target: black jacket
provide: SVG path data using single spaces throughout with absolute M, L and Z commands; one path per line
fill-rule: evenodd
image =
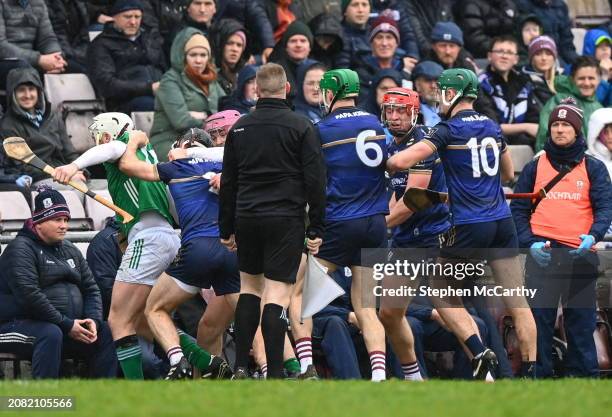
M 47 245 L 33 232 L 31 220 L 28 220 L 15 239 L 8 246 L 0 258 L 0 320 L 29 319 L 49 322 L 58 325 L 66 335 L 72 329 L 74 319 L 90 318 L 100 324 L 102 320 L 102 306 L 100 292 L 91 272 L 79 249 L 69 241 L 64 241 L 56 245 Z
M 223 18 L 234 18 L 243 24 L 247 30 L 247 39 L 257 44 L 257 48 L 253 48 L 257 51 L 261 48 L 273 48 L 275 44 L 272 27 L 268 19 L 264 8 L 259 0 L 217 0 L 216 13 L 214 17 L 214 22 Z
M 87 55 L 91 81 L 99 93 L 106 99 L 109 110 L 115 110 L 120 103 L 139 96 L 153 96 L 151 84 L 160 80 L 167 67 L 164 55 L 161 46 L 161 38 L 156 31 L 141 27 L 140 35 L 133 41 L 120 32 L 116 30 L 111 22 L 106 25 L 103 32 L 91 43 Z
M 248 217 L 253 218 L 282 216 L 303 218 L 307 203 L 309 206 L 310 231 L 322 237 L 326 198 L 325 190 L 326 182 L 326 171 L 321 152 L 320 140 L 313 124 L 306 118 L 293 112 L 284 99 L 259 98 L 255 111 L 239 119 L 230 131 L 226 141 L 221 181 L 219 218 L 220 236 L 225 239 L 235 232 L 235 217 Z
M 517 22 L 518 10 L 512 0 L 461 0 L 455 4 L 455 14 L 457 23 L 463 30 L 465 44 L 465 48 L 472 53 L 475 58 L 486 58 L 491 46 L 491 42 L 494 37 L 506 34 L 511 34 L 515 31 L 514 26 Z
M 424 60 L 423 56 L 428 52 L 431 47 L 430 35 L 435 23 L 439 21 L 453 21 L 452 5 L 455 0 L 406 0 L 406 12 L 408 15 L 410 24 L 414 33 L 422 60 Z
M 329 68 L 338 68 L 337 62 L 337 58 L 344 48 L 344 33 L 340 19 L 335 15 L 328 13 L 322 13 L 311 20 L 309 26 L 315 38 L 314 46 L 312 45 L 311 57 L 316 60 L 324 64 Z M 330 47 L 326 50 L 320 47 L 316 40 L 317 36 L 332 36 L 334 40 Z
M 85 67 L 87 61 L 86 59 L 87 49 L 89 45 L 89 35 L 88 33 L 89 21 L 88 11 L 86 2 L 82 0 L 46 0 L 48 5 L 48 12 L 50 20 L 61 47 L 63 53 L 66 58 L 72 59 Z
M 51 111 L 51 105 L 46 101 L 41 80 L 36 70 L 32 67 L 16 70 L 12 70 L 7 78 L 7 97 L 9 101 L 8 110 L 0 124 L 2 137 L 18 136 L 24 138 L 34 153 L 44 161 L 52 166 L 61 166 L 71 162 L 79 156 L 68 137 L 64 123 L 60 115 Z M 19 84 L 30 83 L 37 87 L 39 100 L 36 106 L 42 113 L 42 119 L 40 126 L 36 126 L 28 117 L 26 112 L 18 105 L 14 97 L 14 92 Z M 9 174 L 26 174 L 31 176 L 34 182 L 47 178 L 46 174 L 31 166 L 6 158 L 4 167 Z M 0 152 L 5 152 L 1 148 Z

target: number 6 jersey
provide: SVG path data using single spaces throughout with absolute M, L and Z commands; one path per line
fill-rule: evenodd
M 342 107 L 332 112 L 318 123 L 323 153 L 327 168 L 327 192 L 326 221 L 338 221 L 359 218 L 388 213 L 388 203 L 385 188 L 385 167 L 387 156 L 385 134 L 377 117 L 354 107 Z
M 473 110 L 465 110 L 459 112 L 449 119 L 440 123 L 431 129 L 422 141 L 438 152 L 442 161 L 449 193 L 449 198 L 454 224 L 468 224 L 486 222 L 512 217 L 501 186 L 500 163 L 501 153 L 508 151 L 499 125 L 487 117 Z

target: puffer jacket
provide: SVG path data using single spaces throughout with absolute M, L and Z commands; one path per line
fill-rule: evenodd
M 46 100 L 44 93 L 43 86 L 37 71 L 33 68 L 11 70 L 7 79 L 7 87 L 9 103 L 8 111 L 0 124 L 0 130 L 3 137 L 17 136 L 25 139 L 32 150 L 39 158 L 53 166 L 61 166 L 71 162 L 79 156 L 68 137 L 64 123 L 59 114 L 52 112 L 50 104 Z M 38 90 L 38 101 L 36 108 L 42 113 L 42 120 L 38 127 L 33 123 L 26 113 L 16 102 L 14 92 L 19 84 L 30 83 L 36 86 Z M 9 171 L 24 173 L 31 176 L 34 182 L 47 178 L 46 174 L 31 166 L 7 158 L 6 164 Z
M 168 152 L 175 139 L 190 128 L 203 126 L 203 120 L 191 117 L 189 111 L 205 112 L 209 115 L 218 112 L 218 99 L 226 94 L 215 80 L 209 84 L 209 94 L 207 95 L 190 80 L 184 71 L 185 54 L 184 49 L 185 44 L 195 33 L 202 33 L 196 29 L 189 27 L 176 34 L 171 50 L 171 58 L 172 68 L 167 71 L 161 79 L 160 85 L 155 98 L 155 109 L 153 125 L 151 131 L 150 140 L 160 160 L 166 161 Z
M 382 14 L 384 13 L 390 15 L 397 23 L 399 28 L 401 41 L 399 47 L 404 50 L 407 56 L 419 59 L 420 56 L 416 38 L 410 19 L 409 15 L 406 9 L 406 1 L 394 0 L 371 0 L 372 12 Z
M 112 22 L 106 24 L 103 31 L 91 44 L 88 50 L 87 61 L 90 78 L 95 88 L 107 101 L 107 107 L 114 110 L 122 103 L 138 96 L 153 96 L 151 84 L 160 80 L 163 73 L 167 67 L 161 46 L 162 42 L 158 32 L 142 27 L 139 36 L 133 41 L 122 33 L 115 29 Z
M 612 124 L 612 108 L 602 108 L 593 112 L 588 123 L 588 134 L 587 139 L 588 153 L 600 160 L 605 164 L 611 177 L 612 177 L 612 152 L 599 140 L 599 136 L 602 131 L 607 125 Z
M 59 326 L 65 334 L 69 333 L 75 319 L 89 318 L 95 320 L 99 326 L 102 320 L 102 306 L 100 292 L 91 272 L 79 249 L 67 240 L 55 245 L 49 245 L 43 242 L 33 230 L 31 219 L 29 219 L 13 241 L 8 246 L 0 258 L 0 320 L 29 319 L 50 322 Z
M 420 55 L 422 57 L 431 49 L 431 42 L 430 38 L 431 32 L 437 21 L 454 21 L 452 7 L 454 0 L 405 0 L 406 12 L 408 15 L 410 24 L 414 32 Z
M 0 5 L 0 59 L 9 58 L 17 58 L 21 59 L 36 67 L 41 54 L 47 54 L 61 51 L 61 47 L 53 30 L 46 5 L 44 0 L 28 0 L 25 7 L 21 6 L 19 0 L 1 0 Z
M 223 18 L 233 18 L 244 24 L 247 30 L 247 39 L 252 39 L 256 43 L 259 48 L 273 48 L 275 44 L 272 27 L 261 2 L 252 0 L 216 0 L 217 7 L 214 22 Z
M 465 41 L 465 48 L 472 53 L 475 58 L 486 58 L 491 46 L 492 39 L 497 36 L 514 32 L 514 26 L 518 12 L 513 0 L 461 0 L 455 4 L 455 15 L 457 19 L 457 24 L 462 28 Z

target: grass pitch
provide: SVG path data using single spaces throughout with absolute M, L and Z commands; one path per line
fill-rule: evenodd
M 567 380 L 552 381 L 501 381 L 494 384 L 457 381 L 429 381 L 422 383 L 391 381 L 377 384 L 366 381 L 178 381 L 171 382 L 159 381 L 142 382 L 65 380 L 59 381 L 0 381 L 0 396 L 75 396 L 75 409 L 71 411 L 0 411 L 0 416 L 85 416 L 108 417 L 191 416 L 242 416 L 265 417 L 335 416 L 358 417 L 417 416 L 522 417 L 567 416 L 612 417 L 612 380 Z

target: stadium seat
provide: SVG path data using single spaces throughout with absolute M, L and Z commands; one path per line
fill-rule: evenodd
M 87 242 L 77 242 L 73 244 L 79 249 L 82 254 L 85 259 L 87 255 L 87 249 L 89 245 L 89 243 Z
M 31 217 L 31 213 L 30 208 L 25 198 L 21 192 L 15 191 L 5 191 L 0 193 L 0 227 L 3 232 L 15 232 L 21 229 L 25 220 Z
M 91 219 L 86 216 L 82 202 L 82 198 L 81 194 L 70 190 L 58 190 L 65 198 L 69 208 L 71 216 L 69 223 L 69 231 L 79 230 L 83 230 L 85 231 L 93 229 L 93 223 Z
M 88 216 L 93 222 L 94 230 L 102 230 L 104 227 L 106 218 L 114 216 L 115 213 L 110 209 L 96 201 L 90 198 L 85 198 L 85 209 Z M 95 193 L 108 200 L 112 202 L 112 198 L 108 190 L 94 190 Z
M 573 43 L 577 53 L 581 56 L 582 53 L 584 42 L 585 35 L 587 30 L 583 28 L 572 28 L 571 31 L 573 35 Z
M 509 145 L 508 147 L 510 151 L 515 173 L 519 174 L 522 170 L 525 165 L 533 159 L 534 153 L 531 147 L 527 145 Z
M 567 5 L 570 13 L 570 17 L 575 21 L 577 26 L 582 27 L 596 27 L 608 23 L 612 14 L 611 3 L 607 0 L 566 0 Z M 576 51 L 580 54 L 582 52 Z
M 149 135 L 153 124 L 154 112 L 132 112 L 131 117 L 134 122 L 135 129 L 142 130 L 148 135 Z
M 44 79 L 45 89 L 45 93 L 52 106 L 53 110 L 60 112 L 65 123 L 67 132 L 70 139 L 77 152 L 81 153 L 91 148 L 94 144 L 91 139 L 87 128 L 91 123 L 92 118 L 96 115 L 106 110 L 102 100 L 97 99 L 92 85 L 88 78 L 85 74 L 45 74 Z

